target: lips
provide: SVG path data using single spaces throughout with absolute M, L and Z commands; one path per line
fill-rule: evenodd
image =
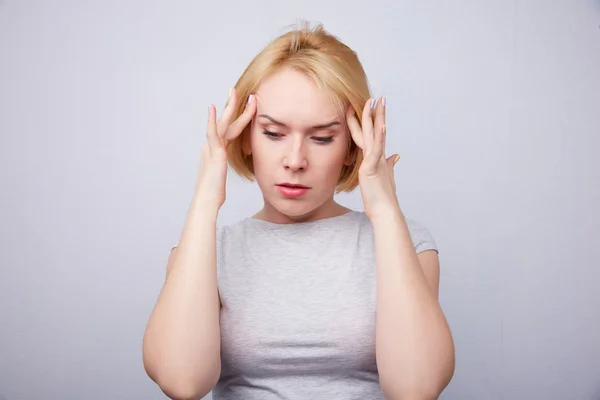
M 285 183 L 281 183 L 283 184 L 279 184 L 276 186 L 281 186 L 289 188 L 297 188 L 306 189 L 310 189 L 310 187 L 299 184 Z
M 282 195 L 288 198 L 295 198 L 300 197 L 307 193 L 310 188 L 304 185 L 288 183 L 284 183 L 282 184 L 278 184 L 277 186 L 279 190 Z

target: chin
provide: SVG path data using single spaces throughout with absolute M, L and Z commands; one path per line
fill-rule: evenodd
M 311 219 L 328 200 L 328 196 L 323 196 L 323 191 L 317 191 L 311 188 L 306 194 L 293 198 L 289 198 L 280 193 L 278 189 L 273 185 L 263 185 L 259 181 L 259 186 L 261 189 L 265 203 L 274 213 L 271 217 L 277 220 L 281 218 L 282 221 L 294 221 L 298 222 Z
M 289 217 L 295 218 L 304 216 L 310 213 L 315 210 L 318 206 L 312 202 L 303 200 L 282 199 L 278 199 L 270 203 L 272 207 L 282 214 Z

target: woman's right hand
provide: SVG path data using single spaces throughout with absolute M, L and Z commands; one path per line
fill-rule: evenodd
M 231 119 L 239 101 L 236 90 L 232 88 L 226 107 L 217 122 L 216 115 L 216 109 L 213 104 L 209 105 L 209 111 L 207 127 L 207 140 L 202 149 L 201 160 L 195 195 L 205 206 L 214 206 L 217 210 L 223 205 L 226 195 L 227 153 L 227 148 L 230 142 L 239 136 L 244 129 L 250 122 L 256 111 L 256 96 L 250 95 L 244 112 L 232 123 Z

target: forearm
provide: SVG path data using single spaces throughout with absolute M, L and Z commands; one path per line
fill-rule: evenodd
M 192 202 L 178 246 L 168 272 L 167 278 L 149 322 L 144 341 L 144 362 L 150 375 L 166 393 L 175 398 L 199 398 L 212 389 L 220 373 L 220 352 L 219 301 L 216 271 L 216 224 L 218 208 L 206 207 L 199 198 L 195 197 Z
M 436 398 L 450 380 L 454 367 L 454 349 L 450 331 L 438 301 L 427 281 L 421 267 L 404 217 L 399 208 L 393 208 L 373 218 L 377 280 L 376 352 L 381 385 L 389 399 L 397 400 L 419 400 Z

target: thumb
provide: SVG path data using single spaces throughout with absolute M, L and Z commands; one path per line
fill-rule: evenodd
M 386 162 L 389 167 L 393 169 L 395 165 L 398 161 L 400 159 L 400 155 L 398 153 L 387 158 Z

